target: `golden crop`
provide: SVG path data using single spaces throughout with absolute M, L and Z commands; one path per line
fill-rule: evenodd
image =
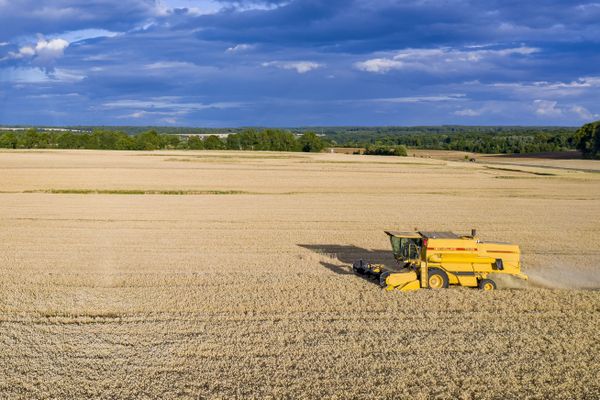
M 7 151 L 0 154 L 0 398 L 44 399 L 71 398 L 449 398 L 479 399 L 494 398 L 600 398 L 599 290 L 600 251 L 600 175 L 598 161 L 540 161 L 484 158 L 472 163 L 431 159 L 342 155 L 233 152 L 171 152 Z M 385 229 L 468 230 L 475 226 L 482 238 L 520 243 L 529 284 L 502 280 L 503 290 L 490 293 L 464 288 L 409 293 L 387 292 L 350 272 L 349 264 L 356 259 L 391 263 Z

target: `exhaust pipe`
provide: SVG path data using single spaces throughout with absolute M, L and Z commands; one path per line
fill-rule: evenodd
M 476 235 L 476 229 L 471 229 L 471 237 L 473 237 L 473 239 Z

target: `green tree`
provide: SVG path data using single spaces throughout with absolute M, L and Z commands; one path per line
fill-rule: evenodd
M 188 140 L 188 148 L 191 150 L 200 150 L 204 149 L 204 144 L 202 140 L 197 136 L 190 136 Z
M 115 149 L 118 150 L 134 150 L 135 148 L 135 139 L 129 135 L 123 134 L 118 137 L 118 138 L 115 143 Z
M 71 132 L 65 132 L 58 135 L 56 139 L 56 147 L 63 149 L 74 149 L 79 148 L 79 136 Z
M 25 133 L 18 136 L 18 140 L 17 147 L 30 149 L 35 148 L 40 148 L 40 136 L 36 129 L 28 129 Z
M 226 141 L 226 148 L 230 150 L 242 150 L 242 146 L 240 136 L 240 134 L 231 134 L 227 136 Z
M 170 149 L 174 149 L 178 148 L 181 140 L 180 139 L 178 135 L 168 134 L 164 134 L 166 135 L 161 135 L 161 148 Z
M 225 144 L 218 136 L 214 135 L 211 135 L 204 139 L 204 148 L 208 150 L 216 150 L 223 149 L 225 148 Z
M 268 129 L 259 133 L 258 138 L 258 146 L 256 146 L 256 150 L 281 151 L 293 151 L 297 146 L 295 137 L 292 133 L 277 129 Z
M 325 148 L 326 144 L 322 139 L 313 132 L 305 132 L 298 140 L 300 150 L 304 152 L 321 152 Z
M 408 152 L 406 147 L 403 145 L 399 145 L 394 147 L 394 155 L 397 156 L 404 156 L 404 157 L 408 156 Z
M 150 130 L 151 131 L 144 132 L 135 136 L 135 148 L 139 150 L 156 150 L 161 148 L 161 139 L 156 131 Z
M 370 155 L 376 155 L 397 156 L 407 156 L 407 151 L 406 147 L 402 145 L 394 146 L 390 146 L 382 144 L 376 144 L 372 145 L 369 145 L 366 147 L 365 154 Z
M 18 140 L 15 134 L 11 132 L 7 132 L 0 136 L 0 146 L 1 148 L 5 148 L 16 149 Z
M 98 130 L 93 132 L 93 142 L 96 149 L 108 150 L 109 149 L 115 149 L 119 134 L 116 132 L 102 130 Z
M 596 122 L 585 124 L 575 133 L 575 140 L 577 149 L 581 150 L 584 157 L 589 158 L 595 158 L 600 159 L 600 121 L 596 121 Z
M 253 129 L 247 129 L 242 132 L 239 135 L 241 149 L 246 150 L 254 150 L 259 144 L 259 139 L 257 131 Z

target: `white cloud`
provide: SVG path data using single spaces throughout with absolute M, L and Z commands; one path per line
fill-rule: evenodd
M 570 116 L 568 115 L 575 116 L 579 119 L 584 120 L 592 120 L 600 117 L 600 115 L 592 113 L 586 108 L 580 105 L 568 105 L 560 106 L 557 101 L 545 100 L 535 100 L 533 103 L 535 108 L 535 112 L 537 115 L 551 117 Z
M 582 106 L 577 105 L 573 105 L 570 110 L 584 120 L 590 120 L 596 117 L 599 115 L 591 113 L 589 110 Z
M 454 112 L 455 115 L 459 116 L 474 117 L 479 116 L 483 113 L 482 112 L 481 110 L 476 110 L 468 108 L 466 109 L 458 110 Z
M 61 57 L 64 53 L 65 49 L 69 46 L 69 42 L 61 38 L 47 40 L 41 37 L 35 45 L 25 46 L 21 47 L 18 52 L 10 52 L 6 58 L 11 59 L 33 59 L 36 63 L 44 65 L 48 64 Z
M 355 67 L 360 70 L 368 72 L 381 73 L 385 73 L 395 69 L 401 69 L 405 64 L 404 62 L 396 60 L 384 58 L 376 58 L 372 59 L 355 63 Z
M 591 12 L 598 11 L 600 11 L 600 3 L 598 2 L 593 2 L 595 3 L 583 4 L 577 5 L 575 8 L 576 10 L 587 14 Z
M 194 15 L 202 15 L 218 13 L 223 7 L 218 1 L 210 0 L 205 0 L 201 2 L 195 2 L 188 0 L 157 0 L 156 9 L 158 15 L 166 16 L 178 9 L 187 9 L 189 14 Z
M 59 39 L 52 39 L 49 41 L 43 40 L 45 39 L 40 39 L 36 45 L 35 49 L 36 55 L 36 61 L 43 63 L 51 62 L 55 59 L 60 57 L 64 54 L 64 50 L 69 46 L 69 42 L 63 39 L 57 38 Z
M 486 86 L 509 90 L 529 97 L 546 97 L 565 96 L 580 95 L 583 91 L 595 88 L 600 88 L 600 77 L 596 76 L 589 76 L 587 77 L 582 77 L 576 80 L 569 82 L 558 82 L 538 81 L 525 83 L 521 82 L 501 83 L 493 83 Z
M 195 0 L 157 0 L 156 13 L 163 16 L 173 13 L 178 9 L 181 10 L 185 9 L 189 15 L 195 16 L 215 14 L 225 10 L 245 11 L 258 10 L 272 10 L 288 4 L 286 2 L 276 3 L 265 1 L 244 1 L 228 2 L 216 0 L 205 0 L 201 1 Z
M 123 117 L 132 118 L 138 119 L 139 118 L 143 118 L 147 113 L 143 111 L 139 111 L 130 114 L 126 116 Z
M 33 47 L 25 46 L 26 47 L 21 47 L 18 52 L 11 52 L 10 51 L 9 56 L 16 59 L 33 57 L 35 54 L 35 50 Z
M 79 71 L 67 69 L 56 68 L 51 72 L 49 74 L 54 80 L 62 82 L 78 82 L 86 78 L 86 75 L 85 75 Z
M 121 34 L 120 32 L 116 32 L 103 29 L 82 29 L 80 30 L 70 31 L 62 33 L 58 35 L 50 35 L 50 39 L 58 38 L 62 39 L 72 44 L 77 42 L 91 39 L 107 37 L 110 38 L 117 36 Z
M 590 86 L 600 87 L 600 76 L 590 76 L 581 78 L 579 79 Z
M 315 62 L 309 61 L 272 61 L 262 63 L 262 67 L 274 67 L 282 69 L 291 70 L 296 70 L 296 73 L 303 74 L 312 70 L 323 67 L 323 65 Z
M 86 57 L 81 60 L 85 61 L 109 61 L 117 58 L 119 56 L 116 54 L 94 54 L 94 55 Z
M 384 73 L 394 70 L 412 69 L 430 71 L 448 71 L 461 68 L 466 65 L 470 65 L 487 61 L 492 61 L 516 55 L 526 56 L 541 51 L 537 48 L 524 46 L 500 49 L 493 49 L 481 47 L 475 47 L 471 46 L 465 50 L 447 47 L 428 49 L 407 49 L 393 53 L 383 57 L 378 57 L 355 63 L 355 68 L 363 71 L 377 73 Z
M 165 69 L 180 68 L 184 68 L 195 67 L 195 65 L 191 63 L 187 62 L 171 61 L 158 61 L 160 62 L 156 62 L 149 64 L 147 64 L 143 67 L 146 69 Z
M 59 93 L 49 93 L 41 94 L 29 95 L 25 96 L 26 98 L 37 99 L 46 99 L 59 98 L 59 97 L 63 98 L 68 97 L 80 97 L 82 96 L 78 93 L 74 92 L 70 93 L 65 93 L 67 94 Z
M 182 102 L 179 97 L 170 97 L 166 96 L 141 100 L 135 99 L 124 99 L 107 102 L 102 105 L 105 109 L 133 109 L 136 111 L 132 114 L 128 114 L 127 117 L 140 118 L 145 115 L 153 114 L 158 115 L 177 115 L 186 114 L 195 111 L 210 109 L 226 109 L 243 107 L 245 103 L 235 102 L 216 102 L 210 103 L 188 102 Z
M 427 96 L 412 96 L 404 97 L 384 98 L 380 98 L 369 100 L 374 102 L 393 103 L 415 103 L 434 102 L 455 101 L 460 100 L 464 100 L 465 94 L 458 93 L 458 94 L 437 95 Z
M 188 113 L 188 111 L 156 111 L 136 110 L 136 111 L 123 115 L 117 117 L 117 118 L 128 119 L 139 119 L 147 117 L 158 116 L 164 116 L 164 118 L 174 118 L 175 115 L 184 115 Z
M 495 50 L 479 50 L 470 53 L 475 53 L 474 55 L 479 57 L 487 55 L 495 55 L 503 57 L 513 55 L 529 55 L 540 52 L 539 48 L 524 46 L 519 47 Z
M 247 51 L 253 49 L 255 46 L 248 44 L 239 44 L 235 45 L 226 49 L 226 52 L 234 53 L 239 52 Z
M 214 66 L 210 66 L 198 65 L 190 62 L 180 61 L 158 61 L 144 65 L 141 67 L 149 73 L 161 75 L 172 73 L 191 75 L 196 76 L 209 74 L 217 72 L 218 68 Z
M 8 68 L 0 69 L 0 81 L 4 82 L 19 83 L 43 83 L 51 81 L 50 77 L 40 68 L 34 67 L 10 67 Z
M 79 71 L 75 70 L 57 68 L 52 70 L 47 70 L 37 67 L 7 67 L 9 68 L 0 69 L 0 81 L 15 83 L 29 83 L 33 84 L 38 83 L 69 83 L 81 81 L 87 77 Z
M 562 109 L 557 107 L 557 101 L 541 100 L 534 100 L 533 104 L 534 104 L 536 114 L 542 116 L 549 116 L 554 117 L 563 115 Z

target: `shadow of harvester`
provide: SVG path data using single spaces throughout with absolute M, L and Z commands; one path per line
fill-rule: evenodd
M 336 260 L 345 265 L 337 265 L 332 262 L 320 261 L 320 264 L 327 269 L 337 274 L 344 275 L 354 275 L 352 268 L 352 264 L 357 261 L 362 260 L 368 263 L 382 264 L 391 270 L 399 268 L 396 263 L 390 250 L 370 250 L 351 245 L 308 244 L 298 244 L 298 246 L 312 251 L 318 254 L 330 256 L 334 261 Z

